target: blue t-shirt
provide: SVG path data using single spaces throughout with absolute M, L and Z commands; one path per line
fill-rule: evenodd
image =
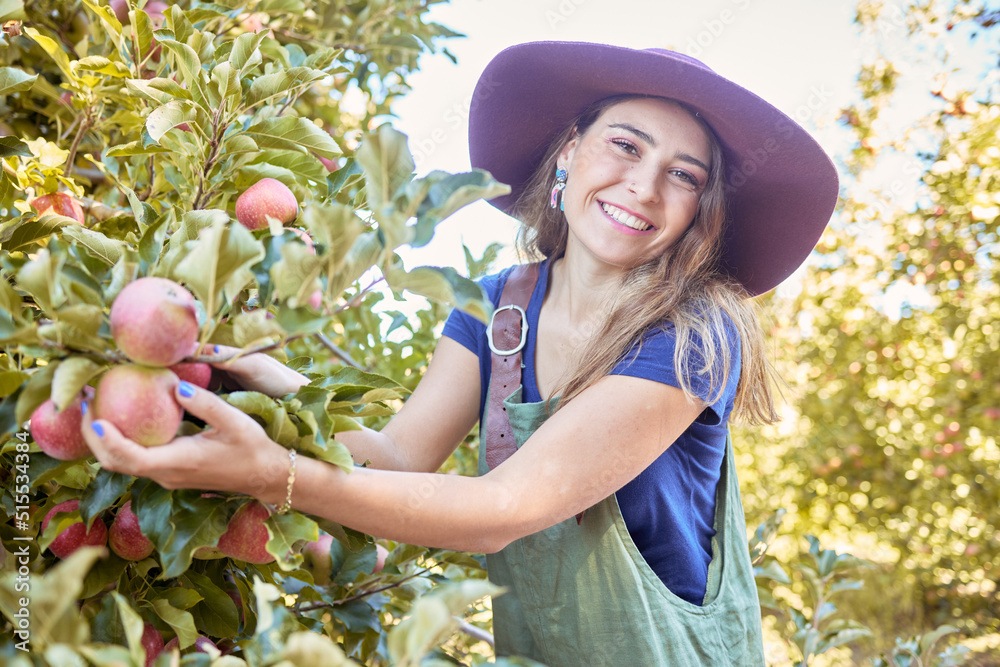
M 705 594 L 714 528 L 715 494 L 726 446 L 728 417 L 733 407 L 740 367 L 740 341 L 734 326 L 727 320 L 724 340 L 718 342 L 732 348 L 731 365 L 726 386 L 718 397 L 711 396 L 705 379 L 694 373 L 688 373 L 691 390 L 705 400 L 716 398 L 690 427 L 645 470 L 615 493 L 629 533 L 642 556 L 671 592 L 692 604 L 701 605 Z M 674 361 L 675 335 L 668 324 L 644 335 L 641 346 L 634 347 L 610 373 L 649 379 L 680 388 Z M 479 356 L 481 379 L 480 415 L 482 419 L 490 379 L 491 357 L 483 323 L 455 309 L 445 324 L 443 333 Z M 535 375 L 535 333 L 542 302 L 546 293 L 550 261 L 541 264 L 539 279 L 526 310 L 529 327 L 523 356 L 522 397 L 524 402 L 541 402 Z M 511 269 L 478 280 L 496 307 Z

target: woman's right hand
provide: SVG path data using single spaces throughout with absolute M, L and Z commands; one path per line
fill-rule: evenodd
M 254 353 L 211 364 L 214 368 L 224 372 L 231 380 L 246 390 L 259 392 L 273 397 L 277 397 L 294 392 L 310 381 L 305 376 L 289 368 L 274 358 L 262 353 Z M 240 348 L 221 345 L 217 345 L 213 351 L 216 356 L 232 357 L 240 352 Z

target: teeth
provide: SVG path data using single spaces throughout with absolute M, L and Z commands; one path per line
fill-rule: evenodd
M 623 210 L 602 202 L 602 207 L 605 212 L 616 221 L 624 225 L 637 230 L 642 231 L 649 229 L 651 226 L 646 223 L 635 216 L 630 214 Z

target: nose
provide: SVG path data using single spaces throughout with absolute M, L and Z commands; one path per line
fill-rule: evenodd
M 637 166 L 632 169 L 629 174 L 630 178 L 629 192 L 635 195 L 636 199 L 640 202 L 645 203 L 655 203 L 659 200 L 658 175 L 655 170 L 649 167 Z

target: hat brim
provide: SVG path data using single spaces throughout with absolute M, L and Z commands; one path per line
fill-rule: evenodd
M 491 172 L 496 179 L 511 186 L 510 194 L 490 200 L 491 204 L 509 214 L 551 142 L 577 115 L 596 101 L 615 95 L 649 95 L 675 99 L 697 111 L 718 137 L 727 163 L 725 181 L 730 215 L 723 243 L 720 267 L 738 280 L 753 296 L 773 289 L 805 261 L 831 218 L 838 196 L 838 176 L 832 161 L 815 140 L 793 120 L 760 97 L 717 74 L 697 60 L 666 50 L 637 50 L 601 44 L 570 42 L 533 42 L 510 47 L 496 56 L 483 72 L 472 98 L 469 122 L 471 165 Z

